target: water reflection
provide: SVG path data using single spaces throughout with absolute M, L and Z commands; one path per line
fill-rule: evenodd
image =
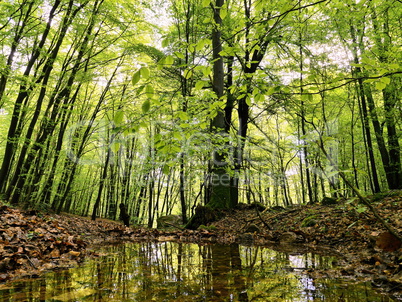
M 347 284 L 336 280 L 320 279 L 314 280 L 307 275 L 307 268 L 331 268 L 333 259 L 312 254 L 296 255 L 276 252 L 267 248 L 232 245 L 208 245 L 204 246 L 165 242 L 167 243 L 129 243 L 103 248 L 107 255 L 74 269 L 52 272 L 39 279 L 24 280 L 0 286 L 0 301 L 165 301 L 314 301 L 392 301 L 391 299 L 377 294 L 366 284 Z

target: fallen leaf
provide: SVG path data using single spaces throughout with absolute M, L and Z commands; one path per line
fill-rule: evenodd
M 81 253 L 76 251 L 69 251 L 68 254 L 73 257 L 77 257 L 80 256 Z
M 376 246 L 384 251 L 393 252 L 397 250 L 401 247 L 401 241 L 398 239 L 393 235 L 387 231 L 382 233 L 377 237 L 376 242 Z

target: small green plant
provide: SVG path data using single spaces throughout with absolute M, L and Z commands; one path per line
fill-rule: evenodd
M 301 223 L 301 227 L 309 227 L 313 226 L 317 224 L 317 217 L 316 215 L 312 215 L 310 216 L 309 216 L 303 219 L 303 221 Z
M 366 206 L 361 204 L 359 204 L 356 208 L 356 212 L 361 213 L 363 213 L 367 211 L 368 210 Z

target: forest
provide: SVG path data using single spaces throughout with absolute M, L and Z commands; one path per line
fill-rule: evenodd
M 184 224 L 191 219 L 199 204 L 214 209 L 230 209 L 241 203 L 258 203 L 269 207 L 319 203 L 326 198 L 337 200 L 402 189 L 401 145 L 402 137 L 401 83 L 402 65 L 402 0 L 172 0 L 168 1 L 92 0 L 2 0 L 0 6 L 0 199 L 13 206 L 118 220 L 125 219 L 125 224 L 155 227 L 157 217 L 172 214 L 180 215 Z M 359 209 L 364 212 L 367 206 L 362 204 Z

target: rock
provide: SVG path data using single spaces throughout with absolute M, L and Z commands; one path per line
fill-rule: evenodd
M 266 208 L 262 203 L 258 202 L 255 202 L 251 204 L 251 206 L 261 212 L 265 210 Z
M 261 231 L 256 225 L 252 224 L 253 225 L 250 225 L 246 228 L 245 233 L 260 233 Z
M 158 218 L 157 219 L 157 228 L 170 228 L 175 226 L 179 226 L 183 223 L 180 215 L 165 215 L 167 216 L 162 216 Z
M 280 243 L 283 244 L 289 244 L 297 242 L 298 240 L 297 234 L 293 232 L 284 232 L 279 238 Z
M 214 209 L 208 206 L 204 206 L 198 205 L 195 210 L 195 213 L 185 226 L 186 229 L 195 230 L 200 226 L 203 225 L 207 225 L 218 220 L 222 217 L 222 213 L 217 209 Z
M 283 211 L 286 209 L 284 207 L 280 206 L 272 206 L 274 207 L 270 207 L 269 210 L 272 211 Z
M 318 220 L 317 221 L 317 217 L 316 215 L 313 215 L 309 216 L 303 219 L 303 221 L 301 223 L 301 227 L 311 227 L 316 225 Z
M 321 202 L 322 205 L 332 205 L 337 204 L 337 200 L 336 198 L 328 197 L 323 197 L 322 201 Z

